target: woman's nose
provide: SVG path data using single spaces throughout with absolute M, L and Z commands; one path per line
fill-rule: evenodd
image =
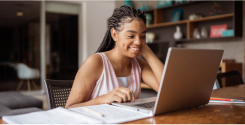
M 141 43 L 140 39 L 138 39 L 134 41 L 134 44 L 140 45 Z

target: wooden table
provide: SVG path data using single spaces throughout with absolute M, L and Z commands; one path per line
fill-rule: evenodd
M 224 124 L 234 124 L 241 123 L 245 124 L 245 104 L 237 104 L 231 103 L 227 104 L 221 104 L 214 103 L 212 104 L 208 104 L 202 107 L 197 107 L 189 109 L 182 110 L 164 114 L 153 117 L 135 121 L 125 123 L 128 124 L 172 124 L 172 123 L 176 124 L 180 123 L 185 124 L 193 124 L 191 123 L 200 124 L 217 124 L 215 123 Z M 214 97 L 229 98 L 240 99 L 245 100 L 245 86 L 243 85 L 240 85 L 236 86 L 232 86 L 218 89 L 214 90 L 213 91 L 211 96 Z
M 176 124 L 180 123 L 185 124 L 193 124 L 191 123 L 200 124 L 210 124 L 210 123 L 214 124 L 218 123 L 219 124 L 236 124 L 238 123 L 245 124 L 245 104 L 231 103 L 222 103 L 224 104 L 218 103 L 211 103 L 206 105 L 189 109 L 182 110 L 164 114 L 144 119 L 125 123 L 128 124 L 170 124 L 174 123 Z M 245 100 L 245 86 L 243 85 L 240 85 L 236 86 L 232 86 L 218 89 L 214 90 L 213 91 L 211 96 L 214 97 L 229 98 L 240 99 Z M 2 119 L 0 119 L 0 123 L 3 123 Z

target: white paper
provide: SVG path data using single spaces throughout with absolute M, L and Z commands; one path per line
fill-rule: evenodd
M 18 115 L 8 116 L 3 116 L 2 120 L 9 124 L 78 124 L 97 123 L 102 123 L 102 121 L 99 121 L 95 119 L 73 112 L 63 108 L 59 107 L 59 108 L 52 109 L 47 111 L 41 111 L 30 113 Z
M 24 114 L 11 116 L 3 116 L 2 120 L 9 124 L 86 124 L 91 123 L 95 124 L 108 123 L 121 123 L 140 119 L 150 117 L 153 115 L 151 114 L 147 114 L 136 111 L 130 110 L 115 106 L 106 104 L 101 105 L 87 106 L 87 108 L 100 113 L 104 115 L 104 117 L 95 114 L 95 113 L 85 109 L 81 107 L 66 109 L 60 107 L 46 111 L 42 111 Z
M 127 109 L 111 105 L 105 104 L 100 105 L 88 106 L 86 107 L 88 108 L 104 115 L 104 117 L 99 116 L 87 110 L 82 107 L 68 109 L 70 110 L 79 113 L 95 118 L 95 119 L 103 121 L 105 123 L 119 123 L 131 121 L 140 119 L 150 117 L 153 115 L 151 114 L 147 114 L 137 111 Z

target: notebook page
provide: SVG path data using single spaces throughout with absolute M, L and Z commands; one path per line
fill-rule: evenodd
M 69 110 L 86 115 L 94 118 L 98 120 L 104 121 L 104 123 L 121 123 L 136 120 L 144 118 L 150 117 L 153 115 L 151 114 L 147 114 L 136 111 L 130 110 L 123 108 L 111 105 L 105 104 L 100 105 L 88 106 L 86 107 L 104 115 L 104 117 L 99 116 L 87 110 L 82 107 L 74 108 L 69 109 Z
M 101 121 L 99 121 L 90 117 L 79 114 L 68 110 L 60 107 L 58 108 L 53 109 L 46 111 L 42 111 L 30 113 L 18 115 L 10 116 L 3 116 L 2 120 L 9 124 L 80 124 L 97 123 L 99 124 L 103 122 Z

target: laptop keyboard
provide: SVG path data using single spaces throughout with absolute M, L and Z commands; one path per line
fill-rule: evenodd
M 155 104 L 155 101 L 151 102 L 145 103 L 134 105 L 137 106 L 138 106 L 146 108 L 153 108 Z

